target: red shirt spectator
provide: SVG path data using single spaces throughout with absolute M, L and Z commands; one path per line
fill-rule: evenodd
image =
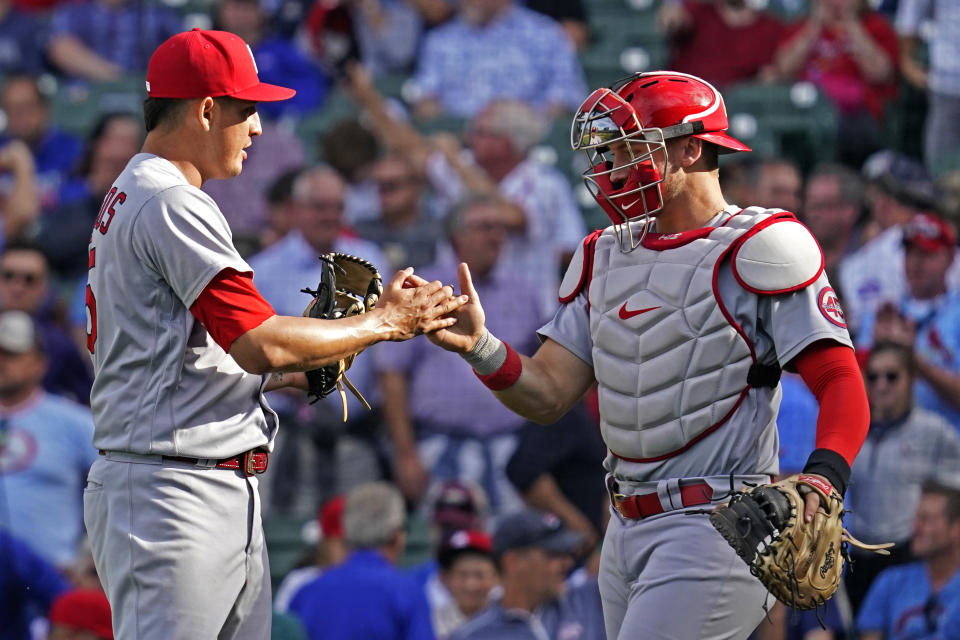
M 856 0 L 820 0 L 819 4 L 815 3 L 809 18 L 788 28 L 785 40 L 777 53 L 777 65 L 783 75 L 813 82 L 823 91 L 843 114 L 853 114 L 865 110 L 879 122 L 883 119 L 884 103 L 897 95 L 896 67 L 899 56 L 898 41 L 894 29 L 882 15 L 876 12 L 858 9 Z
M 669 68 L 698 76 L 717 86 L 722 86 L 752 80 L 771 62 L 784 33 L 784 25 L 777 19 L 766 13 L 752 9 L 742 0 L 712 0 L 707 2 L 688 0 L 683 4 L 684 20 L 670 32 L 671 58 Z

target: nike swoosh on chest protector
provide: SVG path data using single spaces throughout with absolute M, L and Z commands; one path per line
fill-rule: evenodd
M 622 306 L 619 311 L 619 317 L 624 320 L 626 320 L 633 317 L 650 311 L 655 310 L 660 308 L 660 306 L 645 308 L 634 310 L 628 310 L 626 301 Z

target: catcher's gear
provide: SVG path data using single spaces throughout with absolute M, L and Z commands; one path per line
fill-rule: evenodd
M 884 555 L 893 544 L 868 545 L 855 539 L 843 527 L 843 498 L 823 477 L 799 474 L 791 476 L 773 484 L 762 485 L 742 492 L 735 492 L 729 502 L 717 506 L 709 516 L 713 525 L 749 566 L 751 571 L 778 600 L 796 609 L 813 609 L 825 603 L 837 590 L 842 573 L 844 559 L 848 559 L 846 543 Z M 811 523 L 804 522 L 805 493 L 813 491 L 820 495 L 822 510 L 818 509 Z
M 338 319 L 369 312 L 376 304 L 383 291 L 382 279 L 375 266 L 366 260 L 344 253 L 333 253 L 320 256 L 323 267 L 317 290 L 301 289 L 313 298 L 302 315 L 309 317 L 328 319 Z M 347 402 L 344 387 L 348 389 L 370 410 L 370 405 L 344 374 L 358 354 L 354 354 L 318 369 L 307 371 L 308 394 L 314 402 L 330 394 L 336 389 L 340 394 L 343 406 L 343 420 L 347 420 Z
M 721 152 L 746 151 L 751 149 L 725 133 L 729 123 L 722 96 L 712 85 L 692 75 L 663 71 L 636 73 L 608 87 L 597 89 L 582 104 L 574 118 L 571 131 L 571 143 L 574 150 L 585 150 L 589 159 L 589 167 L 582 176 L 591 194 L 615 225 L 627 224 L 627 237 L 634 238 L 630 228 L 631 218 L 644 222 L 663 208 L 660 167 L 666 165 L 665 140 L 690 135 L 721 146 Z M 610 177 L 615 168 L 607 148 L 616 142 L 627 142 L 631 161 L 615 169 L 630 169 L 627 179 L 621 184 L 614 184 Z M 621 234 L 621 248 L 628 249 Z M 634 249 L 640 242 L 631 240 Z

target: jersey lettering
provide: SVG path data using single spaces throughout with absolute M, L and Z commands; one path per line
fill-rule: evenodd
M 85 289 L 85 309 L 87 318 L 87 347 L 89 352 L 93 354 L 95 350 L 95 344 L 97 336 L 97 323 L 96 300 L 88 278 L 88 282 Z M 96 247 L 90 247 L 88 257 L 88 271 L 95 266 L 96 254 Z
M 104 214 L 109 204 L 112 200 L 118 188 L 114 186 L 103 199 L 102 203 L 97 216 L 96 216 L 94 224 L 94 230 L 96 230 L 100 225 Z
M 126 199 L 126 194 L 123 192 L 118 192 L 112 199 L 112 201 L 107 209 L 105 218 L 101 220 L 97 227 L 101 234 L 106 234 L 112 220 L 116 212 L 115 207 L 124 203 Z M 115 186 L 110 193 L 112 194 L 117 191 Z

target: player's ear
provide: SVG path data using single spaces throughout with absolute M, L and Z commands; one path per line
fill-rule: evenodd
M 216 103 L 214 99 L 208 96 L 202 99 L 197 105 L 194 112 L 198 118 L 200 125 L 205 131 L 209 131 L 212 127 L 211 123 Z
M 679 162 L 681 166 L 686 168 L 690 167 L 694 164 L 701 158 L 703 151 L 703 141 L 693 136 L 687 136 L 680 142 L 680 147 Z

